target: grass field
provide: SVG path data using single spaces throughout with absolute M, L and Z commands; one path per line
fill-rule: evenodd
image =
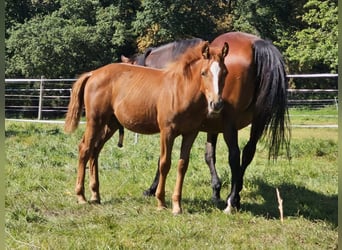
M 257 154 L 246 172 L 244 186 L 241 196 L 242 209 L 238 214 L 225 215 L 221 210 L 225 204 L 212 204 L 211 199 L 210 175 L 204 161 L 205 134 L 201 133 L 196 140 L 191 153 L 191 159 L 183 190 L 183 215 L 173 216 L 170 209 L 163 211 L 156 211 L 156 198 L 142 196 L 143 190 L 147 188 L 153 179 L 159 151 L 159 135 L 139 136 L 138 143 L 134 145 L 134 134 L 127 131 L 123 149 L 116 148 L 117 134 L 106 144 L 100 156 L 100 189 L 102 197 L 102 205 L 77 205 L 74 193 L 74 187 L 76 178 L 77 146 L 84 129 L 84 124 L 73 135 L 64 135 L 62 125 L 23 123 L 7 121 L 5 125 L 7 162 L 6 167 L 6 223 L 5 228 L 7 249 L 337 249 L 337 217 L 338 171 L 337 167 L 338 129 L 320 129 L 296 128 L 292 129 L 292 158 L 290 162 L 282 156 L 275 163 L 267 161 L 267 152 L 262 142 L 258 144 Z M 301 116 L 303 110 L 291 110 L 292 124 L 337 124 L 337 111 L 331 108 L 321 111 L 304 111 L 310 116 Z M 221 135 L 218 142 L 217 157 L 217 168 L 223 183 L 221 195 L 224 199 L 230 191 L 230 170 L 227 164 L 227 151 Z M 175 179 L 175 165 L 179 150 L 179 139 L 176 140 L 173 156 L 173 166 L 169 174 L 166 189 L 166 193 L 169 205 Z M 284 214 L 284 223 L 280 222 L 276 191 L 277 187 L 283 200 Z M 248 138 L 248 128 L 240 132 L 240 144 L 244 145 Z M 322 117 L 323 112 L 333 117 Z M 85 194 L 89 197 L 88 187 Z

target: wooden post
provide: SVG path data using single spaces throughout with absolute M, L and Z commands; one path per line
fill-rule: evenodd
M 279 188 L 276 188 L 276 192 L 278 201 L 278 206 L 279 204 L 278 208 L 280 213 L 280 218 L 282 224 L 283 222 L 283 201 L 280 195 L 280 193 L 278 189 Z
M 41 118 L 42 113 L 43 97 L 43 88 L 44 88 L 43 84 L 43 80 L 44 76 L 41 76 L 40 85 L 39 101 L 38 114 L 38 120 L 41 120 L 42 116 Z

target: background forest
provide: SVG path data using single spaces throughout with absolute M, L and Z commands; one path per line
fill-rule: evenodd
M 151 46 L 155 46 L 179 39 L 199 37 L 210 41 L 220 34 L 231 31 L 242 31 L 255 34 L 263 38 L 273 41 L 285 57 L 289 73 L 320 73 L 337 72 L 337 45 L 338 29 L 337 0 L 230 0 L 226 1 L 216 0 L 164 0 L 134 0 L 130 1 L 118 0 L 6 0 L 6 78 L 23 77 L 31 78 L 45 76 L 46 78 L 75 77 L 81 73 L 119 60 L 121 54 L 130 55 L 140 52 Z

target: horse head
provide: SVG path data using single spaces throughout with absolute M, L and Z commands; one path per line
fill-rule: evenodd
M 225 78 L 228 72 L 224 62 L 225 57 L 228 55 L 229 48 L 228 43 L 224 43 L 224 45 L 222 49 L 214 47 L 209 47 L 209 42 L 205 42 L 201 45 L 202 47 L 202 55 L 203 61 L 201 69 L 201 90 L 205 95 L 208 102 L 208 115 L 217 114 L 222 110 L 223 106 L 223 101 L 221 97 L 223 88 L 224 86 Z

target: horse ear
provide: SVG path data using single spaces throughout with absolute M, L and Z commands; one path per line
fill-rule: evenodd
M 210 42 L 206 41 L 203 46 L 202 49 L 202 54 L 204 59 L 209 59 L 210 56 L 209 51 L 209 43 Z
M 227 42 L 225 42 L 223 47 L 222 50 L 222 56 L 223 58 L 227 56 L 229 51 L 229 46 Z
M 125 63 L 131 63 L 130 59 L 129 58 L 124 56 L 125 55 L 121 55 L 121 61 Z

